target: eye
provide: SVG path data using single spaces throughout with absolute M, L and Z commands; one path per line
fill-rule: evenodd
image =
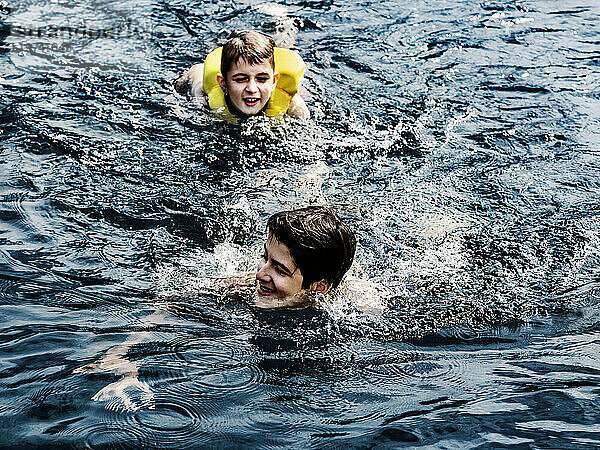
M 269 81 L 269 77 L 257 77 L 256 80 L 257 81 L 260 83 L 267 83 L 265 82 Z

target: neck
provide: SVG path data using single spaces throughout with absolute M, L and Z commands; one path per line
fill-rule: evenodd
M 231 114 L 238 118 L 247 118 L 248 116 L 235 107 L 231 100 L 229 95 L 225 93 L 225 101 L 228 109 Z

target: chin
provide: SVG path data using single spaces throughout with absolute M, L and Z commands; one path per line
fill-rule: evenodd
M 240 105 L 234 105 L 239 111 L 246 115 L 256 115 L 260 113 L 264 107 L 266 103 L 264 104 L 258 104 L 254 106 L 250 107 L 243 103 Z
M 253 109 L 248 109 L 241 111 L 245 114 L 249 116 L 254 115 L 258 115 L 262 110 L 262 108 L 251 108 Z

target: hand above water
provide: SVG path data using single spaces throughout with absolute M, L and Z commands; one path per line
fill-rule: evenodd
M 189 98 L 199 99 L 204 104 L 206 104 L 206 100 L 203 91 L 203 64 L 195 64 L 180 75 L 173 83 L 176 92 Z

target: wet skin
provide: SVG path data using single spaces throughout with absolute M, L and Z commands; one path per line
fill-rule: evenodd
M 313 293 L 317 292 L 326 293 L 329 289 L 329 284 L 323 280 L 311 284 L 307 290 L 302 288 L 304 277 L 294 261 L 287 246 L 271 236 L 267 240 L 264 246 L 264 253 L 257 267 L 256 280 L 256 302 L 257 306 L 265 308 L 288 307 L 301 305 L 309 301 Z
M 246 115 L 254 115 L 259 113 L 266 105 L 277 83 L 279 77 L 279 73 L 274 71 L 269 62 L 265 60 L 259 64 L 250 64 L 241 59 L 232 65 L 225 78 L 220 75 L 217 76 L 217 80 L 221 88 L 229 97 L 233 105 L 242 113 Z

